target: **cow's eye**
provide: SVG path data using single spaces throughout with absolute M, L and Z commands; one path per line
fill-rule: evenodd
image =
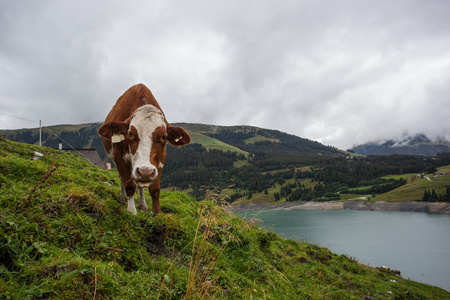
M 131 138 L 133 137 L 133 133 L 130 131 L 128 131 L 128 137 Z

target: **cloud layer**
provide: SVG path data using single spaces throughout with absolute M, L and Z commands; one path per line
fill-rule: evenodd
M 35 127 L 40 118 L 45 125 L 102 121 L 120 95 L 132 85 L 141 82 L 151 88 L 170 122 L 189 122 L 225 125 L 251 125 L 280 130 L 342 148 L 374 140 L 394 138 L 405 133 L 424 133 L 433 138 L 437 136 L 450 138 L 450 17 L 450 2 L 446 1 L 285 1 L 151 1 L 34 1 L 0 1 L 0 129 Z

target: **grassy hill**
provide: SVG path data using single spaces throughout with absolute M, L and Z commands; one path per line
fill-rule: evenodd
M 217 139 L 225 143 L 233 146 L 245 151 L 255 153 L 261 152 L 279 155 L 303 155 L 308 154 L 343 155 L 338 149 L 324 145 L 318 142 L 288 134 L 280 131 L 261 128 L 250 126 L 223 126 L 187 123 L 180 123 L 176 125 L 181 126 L 190 132 L 200 133 Z
M 412 201 L 421 200 L 426 189 L 444 195 L 449 182 L 433 183 L 422 180 L 424 184 L 419 184 L 419 180 L 414 182 L 403 176 L 408 183 L 401 188 L 382 193 L 369 191 L 372 187 L 382 187 L 390 183 L 383 177 L 390 174 L 433 172 L 437 168 L 450 163 L 450 154 L 437 156 L 433 158 L 409 155 L 375 156 L 370 157 L 354 156 L 350 160 L 350 154 L 319 143 L 277 131 L 248 126 L 221 126 L 186 123 L 180 123 L 191 135 L 192 143 L 186 147 L 176 148 L 167 146 L 168 158 L 165 165 L 165 175 L 161 186 L 166 190 L 182 190 L 189 193 L 198 199 L 203 199 L 208 191 L 217 190 L 223 198 L 232 203 L 281 203 L 285 201 L 303 201 L 360 200 L 363 191 L 368 195 L 376 194 L 371 200 L 404 201 Z M 103 146 L 97 132 L 100 123 L 78 125 L 64 125 L 49 127 L 44 130 L 44 145 L 56 148 L 59 140 L 54 133 L 75 148 L 96 148 L 102 158 L 107 159 L 103 150 Z M 37 143 L 38 129 L 26 129 L 2 132 L 9 139 L 33 144 Z
M 425 191 L 434 191 L 439 195 L 444 195 L 450 185 L 450 165 L 439 167 L 438 171 L 449 175 L 434 177 L 434 174 L 429 174 L 423 175 L 415 173 L 411 173 L 400 175 L 395 175 L 383 176 L 382 178 L 387 180 L 392 179 L 402 179 L 407 180 L 405 184 L 399 187 L 384 193 L 374 195 L 370 193 L 357 194 L 349 192 L 340 194 L 340 201 L 358 201 L 363 200 L 395 202 L 418 201 L 422 201 Z M 286 202 L 285 199 L 278 201 L 274 201 L 274 194 L 280 192 L 282 186 L 276 186 L 267 190 L 267 193 L 263 192 L 253 194 L 252 198 L 242 197 L 232 203 L 235 204 L 248 204 L 253 203 L 280 204 Z M 301 184 L 305 186 L 315 186 L 317 183 L 312 182 L 311 179 L 303 179 L 298 181 Z M 371 186 L 362 186 L 352 190 L 361 190 L 363 191 L 371 188 Z M 286 182 L 287 184 L 296 182 L 292 179 Z
M 56 149 L 57 149 L 61 140 L 62 144 L 64 150 L 77 149 L 96 149 L 102 159 L 107 161 L 107 157 L 103 147 L 102 141 L 97 132 L 102 123 L 89 123 L 85 124 L 78 124 L 74 125 L 70 124 L 50 126 L 42 128 L 42 145 Z M 33 128 L 29 129 L 7 130 L 0 131 L 1 136 L 13 141 L 30 144 L 39 145 L 39 128 Z
M 400 202 L 405 201 L 421 201 L 423 197 L 425 191 L 430 191 L 435 190 L 439 194 L 443 194 L 446 192 L 446 188 L 450 185 L 450 175 L 436 177 L 432 174 L 427 174 L 423 175 L 417 174 L 407 174 L 399 176 L 390 176 L 386 178 L 403 178 L 407 180 L 407 184 L 391 191 L 377 196 L 377 200 L 390 201 L 396 201 Z M 438 171 L 444 173 L 450 174 L 450 165 L 440 167 Z
M 250 151 L 276 152 L 280 152 L 291 154 L 309 154 L 318 153 L 334 155 L 340 154 L 338 150 L 331 147 L 325 146 L 317 142 L 284 133 L 274 130 L 265 129 L 249 126 L 222 126 L 188 123 L 179 123 L 174 125 L 181 126 L 185 128 L 192 137 L 192 143 L 196 143 L 200 144 L 207 149 L 214 149 L 224 151 L 230 151 L 245 155 L 247 158 Z M 103 123 L 87 123 L 89 124 L 69 125 L 60 125 L 45 127 L 42 130 L 42 145 L 54 148 L 58 148 L 58 143 L 62 138 L 64 150 L 72 148 L 80 149 L 93 148 L 97 150 L 102 158 L 106 157 L 101 140 L 97 133 L 98 129 Z M 39 144 L 39 128 L 32 129 L 6 130 L 1 131 L 2 136 L 10 140 L 31 144 Z
M 243 220 L 230 213 L 213 200 L 198 202 L 183 193 L 163 193 L 161 199 L 163 214 L 153 218 L 150 212 L 139 211 L 137 215 L 130 214 L 118 201 L 120 187 L 115 171 L 105 171 L 91 165 L 79 157 L 48 148 L 11 142 L 0 138 L 0 299 L 33 299 L 42 298 L 65 299 L 362 299 L 367 296 L 383 299 L 450 299 L 450 294 L 444 290 L 404 279 L 384 270 L 365 266 L 346 256 L 333 254 L 326 248 L 282 238 L 273 233 L 267 232 L 250 220 Z M 35 150 L 45 154 L 41 160 L 33 160 Z
M 97 133 L 98 128 L 103 124 L 101 123 L 88 123 L 86 124 L 70 124 L 50 126 L 42 128 L 42 145 L 54 148 L 58 148 L 58 144 L 61 138 L 63 139 L 63 145 L 64 149 L 70 149 L 70 146 L 78 149 L 95 147 L 97 145 L 101 145 L 101 142 L 95 141 L 100 139 Z M 8 130 L 1 131 L 2 136 L 15 141 L 31 144 L 39 144 L 39 128 L 32 128 L 28 129 Z M 65 143 L 66 141 L 69 145 Z
M 210 137 L 201 133 L 193 131 L 189 131 L 189 132 L 191 139 L 191 143 L 194 143 L 199 144 L 206 148 L 208 150 L 215 149 L 213 150 L 228 151 L 235 152 L 239 154 L 243 154 L 246 157 L 248 157 L 249 153 L 240 149 L 239 148 L 225 143 L 215 138 Z

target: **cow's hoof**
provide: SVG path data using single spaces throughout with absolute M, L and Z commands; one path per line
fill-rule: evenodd
M 145 211 L 148 211 L 148 207 L 145 205 L 140 205 L 139 204 L 138 209 Z
M 127 209 L 128 211 L 134 215 L 137 215 L 137 213 L 136 209 L 132 210 L 134 209 Z
M 128 206 L 127 209 L 128 211 L 135 215 L 137 214 L 136 208 L 133 206 L 132 207 Z

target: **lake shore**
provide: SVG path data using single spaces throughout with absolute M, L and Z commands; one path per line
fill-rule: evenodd
M 289 202 L 278 204 L 274 204 L 256 203 L 231 205 L 232 211 L 259 210 L 331 210 L 346 209 L 357 210 L 380 211 L 403 211 L 418 212 L 439 213 L 450 214 L 450 202 L 404 202 L 366 201 L 332 201 L 326 202 L 304 201 L 302 202 Z

